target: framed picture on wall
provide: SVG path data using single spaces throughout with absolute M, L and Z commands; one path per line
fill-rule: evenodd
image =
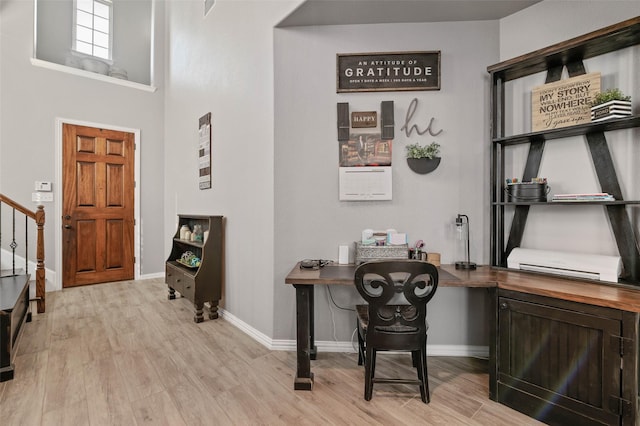
M 441 51 L 414 51 L 413 52 L 377 53 L 337 54 L 336 63 L 336 72 L 337 92 L 405 91 L 440 90 L 440 73 Z
M 210 112 L 199 118 L 199 136 L 198 159 L 199 183 L 199 189 L 208 189 L 212 187 L 211 174 L 211 132 L 211 114 Z

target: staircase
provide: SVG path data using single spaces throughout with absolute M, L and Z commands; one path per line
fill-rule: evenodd
M 37 206 L 37 211 L 32 211 L 23 206 L 4 195 L 0 193 L 0 268 L 5 268 L 0 270 L 0 284 L 8 282 L 5 278 L 19 277 L 24 280 L 28 280 L 31 275 L 29 269 L 30 254 L 29 249 L 30 236 L 35 232 L 36 237 L 35 264 L 35 281 L 36 293 L 37 313 L 45 313 L 45 280 L 44 257 L 44 234 L 45 214 L 43 205 Z M 7 302 L 0 300 L 0 305 L 4 306 Z M 5 237 L 6 232 L 10 233 L 9 238 Z
M 0 193 L 0 382 L 13 379 L 15 367 L 13 362 L 17 351 L 17 347 L 24 328 L 25 322 L 31 321 L 30 301 L 29 244 L 30 239 L 29 232 L 35 228 L 36 236 L 36 299 L 38 313 L 44 313 L 45 309 L 44 233 L 45 214 L 42 206 L 38 206 L 35 212 L 31 211 Z M 10 233 L 9 243 L 2 239 L 4 233 Z M 17 265 L 17 261 L 24 263 L 24 269 Z M 9 252 L 8 259 L 2 257 L 5 252 Z M 24 220 L 24 228 L 21 227 Z

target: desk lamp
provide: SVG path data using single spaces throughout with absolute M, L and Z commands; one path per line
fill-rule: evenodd
M 455 268 L 457 269 L 476 270 L 476 263 L 470 261 L 470 252 L 469 229 L 469 219 L 467 215 L 462 214 L 458 214 L 455 222 L 458 239 L 462 244 L 466 243 L 466 251 L 464 246 L 463 248 L 466 256 L 464 261 L 455 261 Z

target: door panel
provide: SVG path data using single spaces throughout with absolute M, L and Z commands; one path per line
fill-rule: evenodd
M 89 272 L 96 271 L 96 261 L 97 255 L 96 244 L 96 240 L 95 236 L 97 235 L 96 222 L 95 220 L 78 220 L 76 223 L 77 236 L 76 263 L 77 264 L 76 268 L 77 272 Z
M 105 269 L 123 268 L 124 261 L 121 248 L 125 243 L 125 227 L 122 220 L 108 220 L 106 223 L 106 256 Z
M 124 132 L 63 124 L 63 287 L 112 281 L 134 279 L 134 217 L 134 167 L 134 134 Z

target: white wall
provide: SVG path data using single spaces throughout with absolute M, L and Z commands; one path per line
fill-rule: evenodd
M 500 60 L 506 60 L 619 22 L 640 15 L 640 0 L 614 1 L 565 1 L 547 0 L 501 20 L 500 25 Z M 524 247 L 610 255 L 618 255 L 617 246 L 604 209 L 599 207 L 562 209 L 543 207 L 533 209 L 529 216 L 522 243 Z M 548 178 L 551 193 L 601 192 L 584 136 L 547 142 L 541 164 L 540 175 Z M 585 65 L 587 72 L 601 72 L 603 89 L 618 87 L 634 100 L 634 114 L 640 112 L 636 103 L 640 96 L 640 48 L 637 46 L 586 60 Z M 640 199 L 640 170 L 636 161 L 640 156 L 640 148 L 637 142 L 638 130 L 631 129 L 606 133 L 621 188 L 626 199 Z M 540 73 L 508 84 L 507 100 L 509 105 L 506 126 L 508 134 L 527 133 L 531 128 L 531 88 L 544 83 L 545 73 Z M 508 150 L 506 176 L 521 178 L 527 154 L 526 145 Z M 635 231 L 638 236 L 639 213 L 637 208 L 628 208 Z
M 274 300 L 274 286 L 284 286 L 282 282 L 274 282 L 274 142 L 273 27 L 296 3 L 279 1 L 219 1 L 205 19 L 203 15 L 203 3 L 198 1 L 167 2 L 168 27 L 165 132 L 165 218 L 164 235 L 174 234 L 177 213 L 218 214 L 228 217 L 226 225 L 224 308 L 233 315 L 268 336 L 273 336 Z M 197 171 L 198 118 L 208 112 L 212 112 L 212 189 L 198 190 Z M 170 241 L 166 239 L 165 248 L 168 254 Z
M 56 180 L 55 124 L 57 117 L 141 130 L 140 152 L 141 164 L 140 170 L 141 254 L 141 274 L 157 273 L 163 271 L 166 254 L 163 246 L 168 236 L 163 234 L 163 189 L 158 183 L 163 181 L 163 88 L 154 93 L 65 73 L 32 65 L 34 2 L 29 0 L 3 0 L 0 4 L 0 93 L 0 153 L 0 192 L 27 206 L 32 206 L 31 197 L 36 180 L 53 182 L 54 194 L 60 194 L 62 184 Z M 45 248 L 45 267 L 55 269 L 59 244 L 55 239 L 55 231 L 61 224 L 55 213 L 56 203 L 46 203 Z M 162 79 L 163 42 L 161 37 L 157 45 L 160 63 L 155 73 Z M 158 8 L 158 31 L 163 32 L 163 8 Z
M 409 235 L 410 244 L 423 238 L 427 250 L 441 253 L 443 263 L 454 263 L 455 249 L 454 221 L 458 213 L 468 214 L 471 224 L 471 259 L 479 263 L 488 262 L 488 178 L 489 174 L 488 83 L 486 65 L 498 61 L 498 23 L 494 21 L 477 22 L 284 28 L 276 30 L 275 186 L 276 212 L 275 244 L 276 256 L 276 338 L 293 338 L 295 329 L 294 289 L 280 284 L 295 262 L 303 258 L 337 259 L 338 245 L 353 245 L 365 228 L 382 229 L 394 228 Z M 380 101 L 391 100 L 395 102 L 395 137 L 393 148 L 393 201 L 340 202 L 338 198 L 338 152 L 336 106 L 337 102 L 348 102 L 352 111 L 380 110 Z M 428 91 L 336 94 L 336 53 L 412 51 L 441 50 L 441 91 Z M 488 341 L 484 290 L 440 288 L 429 307 L 430 345 L 486 345 Z M 356 321 L 353 313 L 331 308 L 323 287 L 316 289 L 316 338 L 321 340 L 349 341 Z M 442 162 L 432 174 L 419 175 L 409 170 L 405 158 L 405 146 L 410 143 L 428 144 L 433 141 L 440 142 Z M 434 128 L 444 132 L 436 137 L 410 135 L 400 131 L 412 98 L 420 100 L 413 122 L 423 130 L 434 116 Z M 354 288 L 332 288 L 336 300 L 341 306 L 352 307 L 359 298 Z

